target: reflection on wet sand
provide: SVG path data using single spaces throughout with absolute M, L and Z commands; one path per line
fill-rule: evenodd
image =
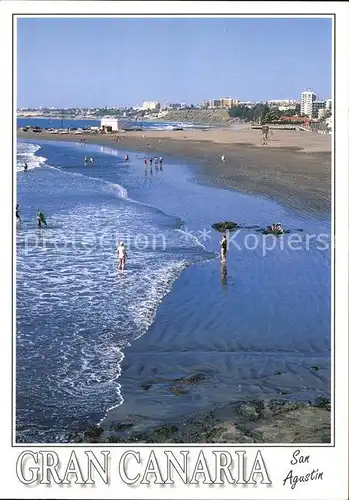
M 227 284 L 227 267 L 226 262 L 224 259 L 221 263 L 221 281 L 222 285 L 226 286 Z

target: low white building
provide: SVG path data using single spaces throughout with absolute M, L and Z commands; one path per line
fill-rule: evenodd
M 127 119 L 123 118 L 112 118 L 106 117 L 101 119 L 100 129 L 105 131 L 108 132 L 115 132 L 126 128 L 130 128 L 132 125 Z
M 318 118 L 321 119 L 325 116 L 328 110 L 325 109 L 325 108 L 322 108 L 318 109 Z
M 142 109 L 144 110 L 153 111 L 157 112 L 160 111 L 160 102 L 158 101 L 145 101 L 144 100 Z

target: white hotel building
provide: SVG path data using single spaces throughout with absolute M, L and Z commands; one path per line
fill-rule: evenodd
M 306 92 L 302 92 L 301 96 L 300 111 L 301 115 L 306 115 L 311 118 L 313 114 L 313 103 L 316 99 L 316 94 L 312 91 L 304 91 Z

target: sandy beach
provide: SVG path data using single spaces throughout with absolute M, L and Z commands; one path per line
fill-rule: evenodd
M 36 133 L 19 131 L 17 137 L 22 138 L 80 142 L 83 138 L 89 143 L 107 144 L 113 147 L 146 152 L 150 155 L 159 154 L 170 156 L 183 157 L 200 165 L 202 174 L 216 186 L 232 188 L 246 193 L 263 195 L 297 210 L 308 210 L 318 212 L 329 212 L 331 205 L 331 136 L 302 131 L 274 130 L 267 146 L 262 146 L 260 130 L 245 129 L 237 130 L 219 128 L 206 130 L 186 130 L 180 131 L 160 130 L 125 132 L 107 135 L 103 134 L 51 134 L 47 132 Z M 220 161 L 223 153 L 226 158 L 225 162 Z
M 330 152 L 293 151 L 289 142 L 278 147 L 222 142 L 204 139 L 216 134 L 218 140 L 246 137 L 249 131 L 205 131 L 124 133 L 116 145 L 112 135 L 86 135 L 87 145 L 80 143 L 81 135 L 20 132 L 29 142 L 17 141 L 17 195 L 24 223 L 18 234 L 17 291 L 20 307 L 17 319 L 17 442 L 73 442 L 77 440 L 105 442 L 330 442 L 330 303 L 330 254 L 312 245 L 307 248 L 303 237 L 301 251 L 295 252 L 281 241 L 264 257 L 259 229 L 276 220 L 298 234 L 330 234 Z M 238 231 L 224 267 L 217 258 L 220 234 L 211 230 L 213 222 L 231 219 L 242 223 L 247 230 Z M 51 246 L 25 247 L 28 237 L 37 233 L 32 208 L 42 207 L 48 217 Z M 126 273 L 121 279 L 115 266 L 115 238 L 128 241 L 129 255 Z M 154 237 L 164 235 L 167 246 L 139 248 L 135 240 L 140 233 L 153 243 Z M 144 169 L 143 155 L 165 157 L 163 168 Z M 102 243 L 92 248 L 86 246 L 86 238 L 96 234 Z M 323 137 L 304 133 L 324 149 Z M 84 155 L 95 158 L 94 164 L 84 165 Z M 24 161 L 29 163 L 29 173 L 23 173 Z M 123 161 L 124 151 L 130 155 L 130 162 Z M 279 139 L 293 136 L 281 131 Z M 251 234 L 258 245 L 250 247 Z M 222 148 L 228 160 L 221 162 Z M 45 350 L 38 361 L 38 349 Z M 258 141 L 259 132 L 250 132 Z M 33 340 L 28 347 L 27 335 Z

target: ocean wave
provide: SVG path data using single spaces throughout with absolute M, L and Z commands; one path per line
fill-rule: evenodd
M 28 166 L 28 170 L 30 170 L 41 167 L 45 164 L 47 158 L 40 156 L 35 155 L 42 147 L 36 144 L 28 143 L 19 141 L 17 144 L 16 167 L 16 172 L 23 172 L 25 164 L 26 162 Z
M 123 403 L 122 388 L 118 382 L 125 348 L 137 338 L 145 334 L 152 324 L 159 305 L 185 267 L 208 256 L 194 237 L 186 239 L 181 231 L 176 230 L 176 220 L 153 207 L 128 199 L 126 189 L 108 181 L 46 165 L 46 169 L 37 172 L 35 182 L 28 184 L 24 176 L 18 181 L 19 197 L 23 196 L 23 216 L 37 199 L 47 200 L 48 227 L 38 232 L 34 221 L 24 221 L 17 234 L 17 361 L 17 392 L 20 396 L 17 402 L 17 439 L 22 442 L 65 442 L 70 428 L 98 423 L 109 409 Z M 123 238 L 130 254 L 125 272 L 121 275 L 116 268 L 115 246 Z M 134 241 L 138 234 L 147 236 L 149 242 L 148 249 L 138 248 Z M 162 236 L 166 239 L 166 250 L 162 246 Z M 45 383 L 40 382 L 43 372 Z M 89 240 L 96 238 L 96 244 Z

